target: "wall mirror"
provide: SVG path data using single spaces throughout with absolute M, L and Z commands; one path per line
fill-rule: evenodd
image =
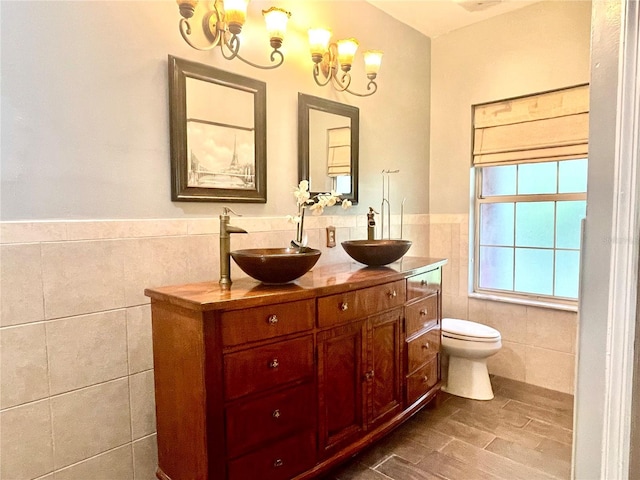
M 359 108 L 321 98 L 299 93 L 298 98 L 298 132 L 299 180 L 308 179 L 310 185 L 309 190 L 313 194 L 335 190 L 344 199 L 349 199 L 355 204 L 358 199 L 359 114 Z
M 227 72 L 207 65 L 169 56 L 169 85 L 172 197 L 173 201 L 266 202 L 266 83 Z

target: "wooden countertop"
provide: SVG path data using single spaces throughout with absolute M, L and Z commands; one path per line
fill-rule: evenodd
M 249 277 L 234 280 L 230 289 L 222 289 L 217 280 L 198 283 L 144 289 L 144 293 L 154 301 L 165 302 L 191 310 L 205 311 L 214 310 L 229 310 L 256 306 L 280 300 L 285 301 L 292 301 L 341 292 L 358 288 L 362 288 L 402 279 L 408 276 L 421 273 L 446 264 L 448 260 L 426 257 L 403 257 L 400 261 L 384 267 L 368 267 L 353 261 L 316 267 L 303 276 L 288 284 L 280 285 L 266 285 Z

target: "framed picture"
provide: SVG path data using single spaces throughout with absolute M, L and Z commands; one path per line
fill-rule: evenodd
M 266 203 L 266 83 L 234 74 L 206 65 L 169 56 L 169 85 L 172 201 L 251 202 Z

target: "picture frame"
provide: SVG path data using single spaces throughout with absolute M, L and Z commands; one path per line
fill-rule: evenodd
M 242 202 L 267 203 L 266 180 L 266 83 L 209 66 L 168 55 L 169 75 L 170 142 L 171 160 L 171 201 L 225 202 Z

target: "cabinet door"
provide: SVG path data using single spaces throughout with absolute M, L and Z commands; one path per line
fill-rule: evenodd
M 368 363 L 369 370 L 364 373 L 367 383 L 368 411 L 369 416 L 368 421 L 369 426 L 374 426 L 399 412 L 402 407 L 401 358 L 401 341 L 402 309 L 397 309 L 390 312 L 370 318 L 367 347 L 368 351 Z
M 317 340 L 318 351 L 319 423 L 320 455 L 327 455 L 361 435 L 365 430 L 363 387 L 365 381 L 363 363 L 363 340 L 366 333 L 365 322 L 360 321 L 318 333 Z

